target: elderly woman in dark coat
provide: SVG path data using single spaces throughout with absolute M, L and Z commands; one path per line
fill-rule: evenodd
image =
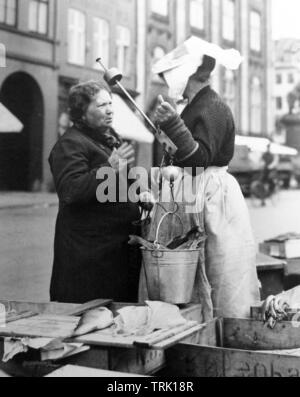
M 53 269 L 50 292 L 52 301 L 80 303 L 99 298 L 110 298 L 116 301 L 133 302 L 137 301 L 138 278 L 139 268 L 138 264 L 139 258 L 138 254 L 131 255 L 133 249 L 128 244 L 128 237 L 131 232 L 132 223 L 140 218 L 139 205 L 131 202 L 110 202 L 100 203 L 96 196 L 97 188 L 103 180 L 98 180 L 96 174 L 103 167 L 113 170 L 118 178 L 119 162 L 126 160 L 128 165 L 134 161 L 134 152 L 131 146 L 123 143 L 112 127 L 113 115 L 111 91 L 103 81 L 80 84 L 71 90 L 69 99 L 70 115 L 74 125 L 60 139 L 52 150 L 49 161 L 59 199 L 59 210 L 56 226 Z

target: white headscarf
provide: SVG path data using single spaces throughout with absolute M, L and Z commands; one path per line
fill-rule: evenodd
M 234 70 L 238 69 L 243 59 L 238 51 L 234 49 L 225 50 L 215 44 L 206 41 L 197 37 L 193 36 L 192 37 L 179 46 L 171 52 L 166 55 L 153 66 L 153 73 L 159 74 L 163 74 L 166 81 L 169 87 L 169 96 L 176 100 L 181 99 L 188 81 L 191 76 L 197 71 L 198 67 L 202 64 L 204 55 L 212 57 L 220 64 L 224 66 L 228 69 Z

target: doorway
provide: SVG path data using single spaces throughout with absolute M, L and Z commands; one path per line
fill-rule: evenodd
M 0 101 L 6 107 L 23 123 L 24 127 L 21 133 L 0 133 L 0 190 L 13 191 L 36 191 L 40 190 L 43 174 L 43 144 L 44 122 L 44 106 L 42 93 L 38 84 L 28 73 L 19 72 L 11 75 L 6 79 L 2 85 L 0 92 Z

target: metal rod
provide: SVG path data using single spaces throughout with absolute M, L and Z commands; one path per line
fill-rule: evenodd
M 154 130 L 156 132 L 158 132 L 158 129 L 145 113 L 139 106 L 131 96 L 127 90 L 125 89 L 121 83 L 117 81 L 116 83 L 118 86 L 127 97 L 130 101 L 136 108 L 148 123 Z
M 163 147 L 166 154 L 167 154 L 172 158 L 176 153 L 178 149 L 176 146 L 166 134 L 157 127 L 155 125 L 145 113 L 132 97 L 129 93 L 120 82 L 122 75 L 120 74 L 111 77 L 110 82 L 106 77 L 109 73 L 109 71 L 103 64 L 100 57 L 95 61 L 102 67 L 106 74 L 105 79 L 109 85 L 117 85 L 129 100 L 132 104 L 138 111 L 153 130 L 156 138 L 160 143 Z
M 158 129 L 150 119 L 145 113 L 139 106 L 129 93 L 119 81 L 115 81 L 115 83 L 127 97 L 130 101 L 135 107 L 143 117 L 153 129 L 157 134 L 158 130 Z M 101 65 L 105 72 L 108 72 L 108 70 L 103 64 L 101 58 L 99 58 L 95 61 Z

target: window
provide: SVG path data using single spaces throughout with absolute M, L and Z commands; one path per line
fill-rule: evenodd
M 11 26 L 15 26 L 16 25 L 17 13 L 17 0 L 0 0 L 0 23 L 3 23 Z
M 48 30 L 48 17 L 49 1 L 47 0 L 30 0 L 29 7 L 29 30 L 40 34 L 47 34 Z
M 276 84 L 280 84 L 278 85 L 282 84 L 282 75 L 281 74 L 277 74 L 276 77 Z
M 289 73 L 288 76 L 288 83 L 290 84 L 294 84 L 295 82 L 294 75 L 291 73 Z
M 258 12 L 254 11 L 251 11 L 250 18 L 250 44 L 251 50 L 253 50 L 259 52 L 261 51 L 261 16 Z
M 281 110 L 282 108 L 282 99 L 281 97 L 277 97 L 276 100 L 276 106 L 277 110 Z
M 251 85 L 251 99 L 250 97 L 251 105 L 251 132 L 253 133 L 260 134 L 262 131 L 262 96 L 261 83 L 259 78 L 255 76 L 252 80 Z
M 223 0 L 223 38 L 226 40 L 233 42 L 235 39 L 235 2 L 232 0 Z
M 117 29 L 117 38 L 116 42 L 117 48 L 117 66 L 120 71 L 126 75 L 130 74 L 130 30 L 127 28 L 122 26 L 118 26 Z
M 168 11 L 169 1 L 167 0 L 151 0 L 151 11 L 154 13 L 164 16 L 168 16 Z
M 236 111 L 236 94 L 235 77 L 233 71 L 229 70 L 226 70 L 225 75 L 225 80 L 224 97 L 225 101 L 231 109 L 233 114 L 235 115 Z
M 85 65 L 86 49 L 86 21 L 84 13 L 80 11 L 73 9 L 69 9 L 68 14 L 68 62 L 79 65 Z
M 204 30 L 204 0 L 191 0 L 190 3 L 190 23 L 192 27 L 200 30 Z
M 93 54 L 94 60 L 100 57 L 104 65 L 109 69 L 110 53 L 110 48 L 109 44 L 110 36 L 110 29 L 109 24 L 106 20 L 99 18 L 93 18 Z M 99 68 L 99 64 L 95 62 L 95 68 Z

